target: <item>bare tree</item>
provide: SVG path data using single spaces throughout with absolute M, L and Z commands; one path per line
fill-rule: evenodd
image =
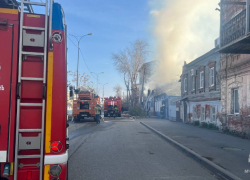
M 87 84 L 89 80 L 89 76 L 84 73 L 80 74 L 79 72 L 78 78 L 79 76 L 79 80 L 78 81 L 80 90 L 84 90 L 89 89 L 89 88 L 88 84 Z M 73 86 L 76 84 L 77 80 L 77 73 L 72 71 L 68 71 L 67 74 L 68 72 L 68 85 L 70 86 L 74 85 Z M 70 77 L 72 78 L 69 78 Z
M 138 90 L 137 83 L 138 73 L 140 68 L 146 61 L 148 53 L 148 47 L 146 42 L 138 38 L 135 42 L 131 43 L 131 45 L 118 53 L 114 53 L 112 54 L 112 58 L 114 62 L 114 64 L 117 70 L 124 75 L 124 81 L 127 88 L 130 83 L 131 88 L 131 102 L 132 106 L 136 105 L 136 103 L 138 103 L 137 97 L 138 99 Z
M 122 97 L 122 88 L 119 84 L 117 85 L 113 88 L 116 94 L 116 97 Z

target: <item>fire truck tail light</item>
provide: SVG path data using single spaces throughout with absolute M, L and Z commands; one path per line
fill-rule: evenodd
M 33 172 L 29 171 L 27 173 L 27 180 L 31 180 L 32 178 L 32 173 Z
M 54 152 L 60 152 L 61 151 L 63 146 L 61 142 L 59 141 L 54 141 L 51 145 L 51 150 Z
M 60 165 L 55 165 L 51 166 L 51 167 L 49 171 L 49 174 L 52 176 L 57 177 L 61 174 L 62 168 L 61 169 Z M 54 179 L 56 179 L 55 177 Z

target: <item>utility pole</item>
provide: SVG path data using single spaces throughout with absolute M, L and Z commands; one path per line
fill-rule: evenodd
M 143 95 L 144 87 L 145 75 L 145 71 L 146 65 L 144 63 L 144 67 L 143 78 L 142 86 L 141 97 L 141 102 L 143 102 Z
M 96 75 L 97 77 L 97 81 L 96 94 L 99 94 L 98 87 L 99 80 L 98 82 L 99 73 L 100 74 L 104 74 L 104 72 L 97 73 L 93 72 L 91 72 L 91 73 Z
M 99 83 L 103 86 L 103 97 L 102 95 L 103 99 L 103 105 L 104 103 L 104 86 L 108 84 L 109 83 L 103 84 Z
M 76 36 L 69 34 L 71 36 L 75 38 L 76 38 L 77 42 L 78 42 L 78 52 L 77 67 L 77 81 L 76 88 L 78 92 L 79 85 L 78 80 L 79 80 L 78 76 L 79 76 L 78 70 L 79 72 L 79 53 L 80 49 L 79 45 L 80 47 L 80 42 L 83 37 L 90 35 L 91 37 L 92 33 L 90 33 L 85 35 L 84 35 L 79 38 L 76 37 L 78 36 Z

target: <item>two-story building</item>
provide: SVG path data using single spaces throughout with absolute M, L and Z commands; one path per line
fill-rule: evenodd
M 218 126 L 222 125 L 218 117 L 220 113 L 221 109 L 221 102 L 220 104 L 221 95 L 220 70 L 220 54 L 217 52 L 218 48 L 214 48 L 205 54 L 187 64 L 184 62 L 181 78 L 181 104 L 180 108 L 181 118 L 184 122 L 193 121 L 197 121 L 209 123 L 212 123 Z

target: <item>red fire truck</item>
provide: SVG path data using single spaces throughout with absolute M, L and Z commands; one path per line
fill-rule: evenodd
M 119 97 L 111 97 L 107 98 L 104 98 L 104 117 L 121 117 L 121 111 L 122 105 L 121 98 Z
M 67 111 L 66 104 L 67 100 L 66 49 L 66 27 L 63 10 L 60 4 L 47 0 L 32 2 L 28 0 L 22 0 L 20 4 L 15 0 L 1 0 L 0 3 L 0 179 L 19 180 L 60 180 L 67 179 L 68 146 L 66 117 Z M 44 8 L 44 14 L 35 14 L 33 10 L 33 6 L 40 6 Z
M 96 118 L 95 117 L 95 109 L 94 109 L 97 104 L 100 104 L 100 97 L 97 95 L 89 91 L 82 91 L 78 93 L 78 98 L 75 100 L 73 100 L 73 113 L 74 121 L 78 121 L 83 120 L 88 117 Z

